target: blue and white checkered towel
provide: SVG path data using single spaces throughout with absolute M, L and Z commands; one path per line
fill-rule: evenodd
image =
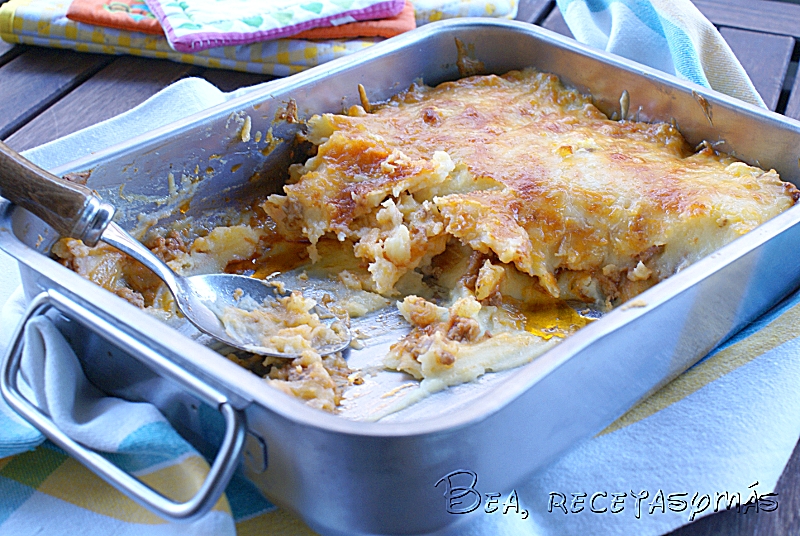
M 578 41 L 625 57 L 762 107 L 766 106 L 739 62 L 721 35 L 689 0 L 557 0 L 558 7 L 571 31 Z

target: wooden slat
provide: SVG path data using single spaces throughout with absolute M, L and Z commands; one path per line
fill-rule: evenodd
M 30 47 L 25 53 L 0 67 L 0 135 L 1 140 L 34 117 L 42 110 L 111 61 L 112 57 L 90 54 L 86 54 L 35 47 Z
M 5 41 L 0 40 L 0 68 L 25 52 L 29 48 L 24 45 L 16 45 L 4 42 Z
M 573 36 L 562 16 L 558 8 L 554 8 L 541 25 L 548 29 L 572 38 Z
M 800 37 L 800 5 L 783 2 L 777 2 L 762 0 L 692 0 L 697 8 L 715 25 L 758 31 L 768 33 Z
M 785 112 L 785 115 L 796 119 L 800 120 L 800 73 L 797 73 L 790 93 Z
M 217 69 L 208 69 L 200 76 L 212 83 L 222 91 L 227 92 L 275 79 L 277 77 L 266 75 L 249 73 Z
M 741 63 L 768 107 L 772 110 L 776 108 L 783 84 L 785 74 L 791 59 L 795 41 L 792 37 L 760 33 L 723 27 L 720 31 Z
M 8 145 L 19 151 L 39 145 L 109 118 L 132 108 L 178 79 L 202 72 L 200 68 L 168 61 L 126 56 L 112 58 L 111 63 L 17 131 L 6 140 Z
M 5 63 L 2 58 L 11 52 L 15 45 L 8 43 L 4 41 L 0 40 L 0 62 Z
M 555 3 L 551 0 L 522 0 L 519 5 L 516 20 L 537 24 L 551 9 L 555 9 Z

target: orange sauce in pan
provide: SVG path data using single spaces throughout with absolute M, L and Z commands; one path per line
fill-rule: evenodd
M 263 279 L 275 272 L 287 272 L 308 263 L 307 244 L 278 240 L 271 243 L 266 250 L 254 258 L 231 262 L 227 266 L 225 271 L 229 273 L 244 273 L 253 270 L 252 277 Z
M 564 338 L 589 323 L 594 319 L 583 316 L 569 305 L 562 303 L 532 307 L 523 311 L 525 318 L 525 330 L 546 340 L 556 337 Z

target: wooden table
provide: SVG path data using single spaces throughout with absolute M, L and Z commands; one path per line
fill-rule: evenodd
M 13 148 L 21 151 L 60 137 L 128 110 L 175 81 L 188 76 L 202 77 L 227 91 L 269 80 L 269 76 L 201 68 L 162 60 L 153 60 L 130 56 L 104 56 L 28 46 L 14 46 L 0 41 L 0 138 Z M 800 4 L 762 0 L 694 0 L 695 4 L 719 29 L 745 68 L 770 109 L 800 120 L 800 79 L 797 75 L 797 66 L 800 55 Z M 800 443 L 781 477 L 777 487 L 779 507 L 775 512 L 744 515 L 728 511 L 707 516 L 672 533 L 679 536 L 719 535 L 759 535 L 800 534 Z M 517 18 L 571 36 L 553 0 L 522 0 Z

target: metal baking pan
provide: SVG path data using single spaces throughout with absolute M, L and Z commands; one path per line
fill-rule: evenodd
M 708 351 L 800 286 L 800 208 L 793 208 L 639 296 L 634 307 L 619 307 L 524 367 L 436 395 L 388 420 L 363 422 L 314 410 L 266 385 L 258 377 L 45 257 L 57 235 L 28 213 L 3 202 L 0 206 L 0 247 L 18 259 L 27 296 L 39 296 L 35 315 L 50 307 L 62 312 L 62 328 L 74 343 L 91 380 L 109 393 L 154 402 L 201 451 L 217 447 L 202 433 L 209 425 L 199 408 L 201 400 L 225 411 L 228 439 L 245 436 L 241 465 L 247 477 L 273 502 L 298 514 L 314 529 L 326 534 L 423 533 L 440 529 L 463 517 L 449 513 L 438 480 L 456 469 L 477 472 L 485 489 L 506 490 L 580 441 L 593 436 L 635 404 L 702 358 Z M 372 101 L 385 99 L 420 79 L 429 85 L 458 78 L 456 38 L 492 74 L 530 66 L 559 75 L 566 84 L 591 93 L 604 112 L 618 111 L 621 92 L 629 92 L 631 113 L 643 120 L 674 120 L 691 144 L 706 140 L 750 163 L 777 170 L 784 179 L 799 185 L 800 123 L 591 48 L 525 23 L 465 18 L 432 24 L 359 53 L 274 83 L 222 105 L 55 170 L 56 174 L 91 170 L 88 185 L 121 209 L 121 225 L 135 228 L 140 214 L 203 219 L 219 212 L 220 199 L 228 207 L 279 190 L 295 148 L 291 140 L 302 125 L 294 120 L 293 107 L 301 120 L 317 112 L 338 111 L 359 101 L 357 84 L 364 84 Z M 92 458 L 34 415 L 33 422 L 91 466 Z M 137 498 L 173 518 L 190 517 L 198 512 L 170 508 L 158 499 Z M 219 457 L 237 457 L 241 441 L 229 440 Z M 242 136 L 242 125 L 248 116 L 260 136 Z M 110 473 L 100 470 L 115 486 L 137 495 Z M 201 180 L 180 182 L 181 176 L 201 176 Z M 6 360 L 3 378 L 7 377 L 13 351 Z M 351 353 L 352 363 L 369 354 Z M 380 343 L 361 352 L 380 352 Z M 264 143 L 269 128 L 275 143 Z

